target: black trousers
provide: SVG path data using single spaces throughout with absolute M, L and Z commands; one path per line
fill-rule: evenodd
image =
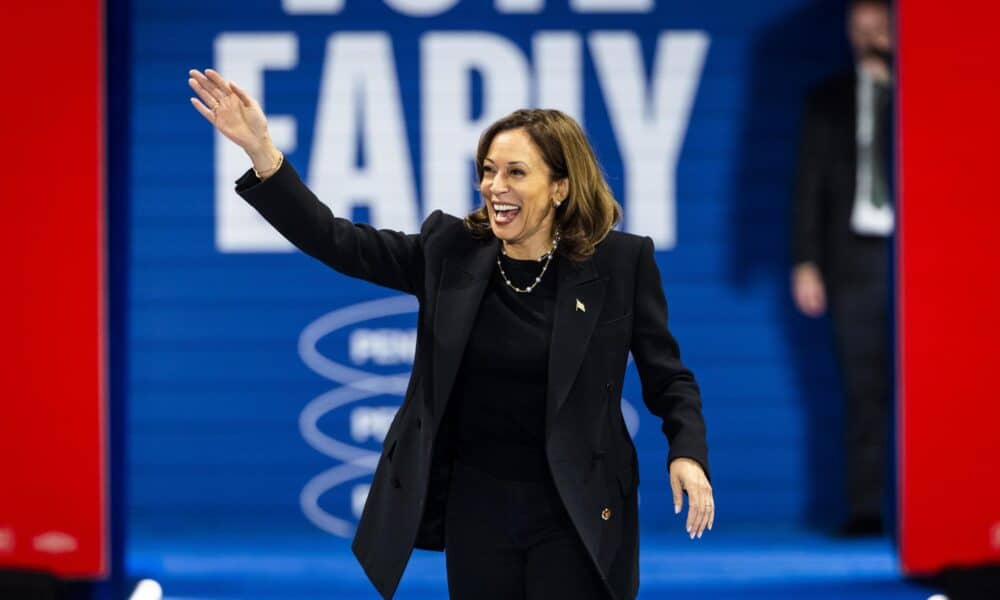
M 854 282 L 850 285 L 842 285 L 832 294 L 831 303 L 835 340 L 846 399 L 845 414 L 845 437 L 848 511 L 851 518 L 878 518 L 882 511 L 888 453 L 887 447 L 893 371 L 892 356 L 890 288 L 888 281 L 884 278 Z
M 453 600 L 548 600 L 554 598 L 572 598 L 576 600 L 606 600 L 608 596 L 601 578 L 560 502 L 553 482 L 522 482 L 502 480 L 461 462 L 456 462 L 446 509 L 445 547 L 449 593 Z

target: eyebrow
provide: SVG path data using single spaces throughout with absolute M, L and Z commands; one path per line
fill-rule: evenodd
M 521 165 L 525 167 L 526 167 L 530 166 L 528 164 L 522 161 L 510 161 L 506 164 L 511 165 Z M 493 160 L 487 157 L 484 159 L 484 163 L 486 161 L 496 164 Z

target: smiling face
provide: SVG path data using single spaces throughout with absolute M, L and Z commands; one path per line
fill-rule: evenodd
M 517 258 L 536 258 L 550 250 L 555 219 L 555 202 L 564 200 L 568 187 L 568 180 L 551 181 L 550 170 L 544 161 L 538 148 L 523 128 L 500 131 L 493 138 L 482 165 L 481 193 L 486 205 L 493 234 L 501 240 L 508 255 Z

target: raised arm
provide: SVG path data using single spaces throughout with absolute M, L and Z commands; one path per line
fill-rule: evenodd
M 419 235 L 387 230 L 378 230 L 366 224 L 355 224 L 347 219 L 335 217 L 329 207 L 319 201 L 301 180 L 291 164 L 284 160 L 276 173 L 261 183 L 250 171 L 237 181 L 237 192 L 286 238 L 304 252 L 346 275 L 419 296 L 423 288 L 424 269 L 422 240 Z M 424 223 L 424 228 L 432 227 L 442 214 L 438 210 Z
M 209 69 L 204 74 L 196 70 L 190 71 L 189 84 L 199 97 L 191 99 L 192 104 L 218 131 L 245 151 L 254 165 L 237 182 L 237 192 L 286 238 L 301 250 L 344 274 L 398 290 L 419 295 L 423 288 L 423 255 L 420 235 L 373 228 L 338 217 L 310 191 L 273 143 L 268 131 L 266 118 L 258 102 L 237 85 Z M 440 214 L 436 213 L 425 222 L 424 228 L 432 226 Z

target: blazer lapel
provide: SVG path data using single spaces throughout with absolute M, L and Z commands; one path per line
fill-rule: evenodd
M 566 399 L 586 352 L 604 301 L 607 278 L 599 278 L 592 260 L 579 263 L 573 263 L 564 259 L 559 266 L 555 310 L 550 345 L 548 376 L 546 434 L 551 430 L 551 426 Z
M 498 249 L 497 239 L 490 239 L 467 254 L 447 257 L 443 262 L 434 317 L 433 404 L 433 414 L 437 420 L 443 415 L 475 319 L 492 272 Z

